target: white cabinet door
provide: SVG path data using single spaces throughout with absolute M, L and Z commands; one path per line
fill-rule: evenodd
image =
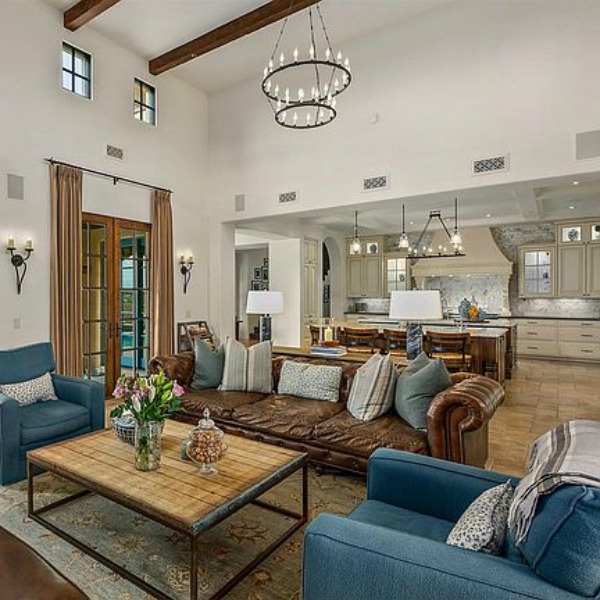
M 303 313 L 305 318 L 314 318 L 318 317 L 318 296 L 317 267 L 315 264 L 304 264 L 304 277 L 303 288 L 304 292 L 303 297 L 304 308 Z
M 586 246 L 582 245 L 565 245 L 558 248 L 558 297 L 582 297 L 585 293 L 586 271 L 585 266 L 586 250 Z
M 382 259 L 379 257 L 367 257 L 363 259 L 362 274 L 362 290 L 364 296 L 372 298 L 378 298 L 382 296 Z
M 363 261 L 361 257 L 347 257 L 347 276 L 346 280 L 347 286 L 347 297 L 360 297 L 363 295 L 362 290 L 362 267 Z
M 589 244 L 587 247 L 587 295 L 593 297 L 600 297 L 600 244 Z

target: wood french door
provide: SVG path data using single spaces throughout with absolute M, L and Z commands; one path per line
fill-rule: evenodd
M 151 228 L 150 224 L 84 213 L 82 237 L 82 281 L 84 372 L 86 377 L 104 383 L 108 392 L 112 391 L 119 375 L 123 373 L 134 376 L 147 371 L 150 355 L 151 326 L 150 311 L 151 294 L 150 263 L 150 242 Z

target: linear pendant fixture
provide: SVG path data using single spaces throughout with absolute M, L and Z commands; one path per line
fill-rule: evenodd
M 349 57 L 343 57 L 341 51 L 334 51 L 319 5 L 313 10 L 311 6 L 308 11 L 310 46 L 305 50 L 299 51 L 297 45 L 292 52 L 282 47 L 289 14 L 284 21 L 273 51 L 267 65 L 264 69 L 261 87 L 273 111 L 276 122 L 283 127 L 294 129 L 311 129 L 323 126 L 334 120 L 337 115 L 337 96 L 347 89 L 352 79 Z

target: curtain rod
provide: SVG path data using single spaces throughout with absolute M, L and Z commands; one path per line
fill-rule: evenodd
M 43 159 L 48 163 L 60 165 L 78 169 L 84 172 L 101 177 L 112 179 L 115 186 L 118 182 L 122 182 L 137 186 L 155 190 L 173 193 L 172 190 L 160 187 L 130 179 L 91 169 L 56 160 L 52 158 Z

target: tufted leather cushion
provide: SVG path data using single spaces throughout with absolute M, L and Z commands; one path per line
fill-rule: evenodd
M 266 394 L 255 392 L 223 391 L 215 389 L 196 390 L 191 389 L 182 398 L 182 406 L 183 410 L 196 415 L 200 418 L 205 408 L 209 409 L 212 417 L 221 418 L 230 418 L 234 409 L 243 405 L 248 405 L 264 399 Z

